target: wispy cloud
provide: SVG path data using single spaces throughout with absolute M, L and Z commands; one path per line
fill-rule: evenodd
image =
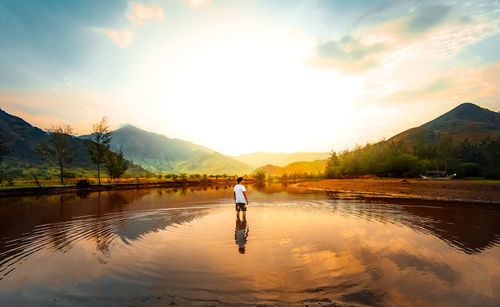
M 378 61 L 377 56 L 383 52 L 387 47 L 382 43 L 364 44 L 358 39 L 347 36 L 337 42 L 335 41 L 328 41 L 319 45 L 314 49 L 312 58 L 306 60 L 305 62 L 312 67 L 319 69 L 334 69 L 336 68 L 349 73 L 354 73 L 363 72 L 375 67 L 378 65 Z
M 455 56 L 466 47 L 474 44 L 490 36 L 500 33 L 500 29 L 497 20 L 490 20 L 481 17 L 475 18 L 467 18 L 462 14 L 454 14 L 450 6 L 437 5 L 417 7 L 404 15 L 373 24 L 370 24 L 353 29 L 350 34 L 339 40 L 331 40 L 317 44 L 313 49 L 310 56 L 305 62 L 313 68 L 321 70 L 336 70 L 350 74 L 361 74 L 379 67 L 385 69 L 417 60 L 421 65 L 428 61 L 436 61 Z
M 419 10 L 409 19 L 408 26 L 408 30 L 412 32 L 424 32 L 428 30 L 433 28 L 443 22 L 451 10 L 451 6 L 439 5 L 429 6 L 424 7 Z
M 149 5 L 136 2 L 132 2 L 130 5 L 130 9 L 126 16 L 132 24 L 137 26 L 142 25 L 145 21 L 152 20 L 160 21 L 164 20 L 165 16 L 164 12 L 161 6 L 153 4 Z
M 422 87 L 412 88 L 400 90 L 390 95 L 386 100 L 391 101 L 404 101 L 408 102 L 409 101 L 416 100 L 424 98 L 425 100 L 425 96 L 435 95 L 437 91 L 438 92 L 453 86 L 453 82 L 449 79 L 439 79 L 432 82 Z
M 133 31 L 127 30 L 116 30 L 104 28 L 98 28 L 95 30 L 100 33 L 104 34 L 112 40 L 117 46 L 121 48 L 125 48 L 129 46 L 132 42 L 134 37 L 134 35 Z
M 500 64 L 497 63 L 475 68 L 461 68 L 459 67 L 443 71 L 437 74 L 440 78 L 432 80 L 432 75 L 422 75 L 406 86 L 393 91 L 388 88 L 383 89 L 377 94 L 373 92 L 369 96 L 361 98 L 358 106 L 375 105 L 382 107 L 407 106 L 420 103 L 432 104 L 453 105 L 464 101 L 479 102 L 491 107 L 495 105 L 496 100 L 500 94 Z M 394 80 L 385 80 L 390 85 L 395 86 Z

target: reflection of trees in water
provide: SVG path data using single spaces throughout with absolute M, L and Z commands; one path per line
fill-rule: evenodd
M 47 234 L 50 243 L 53 249 L 58 251 L 65 252 L 69 251 L 71 248 L 68 231 L 68 227 L 65 222 L 54 223 L 54 225 L 48 229 Z M 60 203 L 60 208 L 61 220 L 64 215 L 64 195 L 59 195 Z
M 93 191 L 82 189 L 77 189 L 75 193 L 80 199 L 85 199 L 89 197 L 89 196 L 92 192 Z
M 284 181 L 276 182 L 262 182 L 256 181 L 256 182 L 248 186 L 262 193 L 270 194 L 283 192 L 287 192 L 295 194 L 298 193 L 311 193 L 311 192 L 304 190 L 301 191 L 298 189 L 292 187 L 291 182 Z
M 493 205 L 473 204 L 450 202 L 422 201 L 412 200 L 396 200 L 386 199 L 383 204 L 367 201 L 344 201 L 337 205 L 332 206 L 333 210 L 337 210 L 341 214 L 347 216 L 356 216 L 385 223 L 397 223 L 405 225 L 420 232 L 431 234 L 452 246 L 459 249 L 468 254 L 479 253 L 500 243 L 500 210 Z
M 124 197 L 122 193 L 117 192 L 113 192 L 109 194 L 106 200 L 107 203 L 109 207 L 117 207 L 121 208 L 123 204 L 124 205 L 125 205 L 129 203 L 129 200 Z
M 265 192 L 266 190 L 266 183 L 262 181 L 257 181 L 253 186 L 254 189 L 260 192 Z

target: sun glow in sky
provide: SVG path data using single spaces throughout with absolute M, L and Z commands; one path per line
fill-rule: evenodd
M 114 128 L 126 123 L 171 137 L 185 139 L 214 149 L 224 154 L 238 154 L 257 151 L 328 151 L 391 136 L 403 130 L 423 123 L 467 100 L 497 111 L 500 107 L 500 4 L 496 1 L 452 2 L 448 1 L 371 1 L 299 0 L 294 1 L 158 0 L 154 1 L 29 1 L 0 1 L 0 107 L 44 129 L 59 123 L 70 123 L 80 135 L 88 133 L 92 123 L 106 114 Z

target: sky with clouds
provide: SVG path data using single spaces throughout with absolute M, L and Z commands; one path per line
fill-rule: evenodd
M 472 102 L 495 111 L 500 110 L 500 1 L 282 0 L 192 0 L 110 1 L 42 0 L 18 1 L 0 0 L 0 108 L 42 128 L 69 123 L 80 134 L 88 134 L 92 124 L 106 115 L 114 129 L 126 124 L 204 145 L 225 154 L 238 154 L 263 150 L 287 152 L 339 150 L 360 143 L 372 142 L 424 123 L 464 102 Z

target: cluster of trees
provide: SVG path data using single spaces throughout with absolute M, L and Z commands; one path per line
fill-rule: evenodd
M 475 177 L 500 178 L 500 137 L 494 139 L 488 138 L 481 141 L 472 142 L 467 140 L 459 141 L 448 134 L 442 133 L 437 138 L 436 142 L 428 142 L 419 138 L 412 146 L 403 141 L 384 141 L 374 144 L 368 144 L 364 146 L 358 146 L 352 150 L 346 150 L 339 152 L 333 152 L 328 162 L 325 174 L 327 178 L 340 178 L 348 176 L 373 175 L 388 177 L 413 177 L 424 174 L 426 170 L 444 170 L 450 173 L 456 173 L 460 177 Z
M 281 175 L 273 176 L 269 174 L 267 176 L 265 172 L 260 171 L 253 174 L 252 175 L 252 176 L 256 181 L 261 182 L 266 181 L 271 182 L 275 180 L 286 181 L 290 180 L 309 179 L 319 179 L 324 178 L 324 174 L 320 173 L 315 174 L 306 172 L 304 173 L 295 173 L 289 174 L 285 173 Z
M 289 174 L 285 173 L 280 176 L 277 176 L 277 178 L 283 181 L 289 180 L 306 179 L 317 179 L 324 178 L 324 174 L 322 173 L 310 173 L 304 172 L 306 173 L 293 173 Z
M 120 178 L 129 167 L 129 163 L 124 157 L 122 149 L 115 153 L 110 150 L 110 145 L 112 137 L 111 132 L 109 128 L 107 119 L 104 116 L 101 121 L 93 125 L 91 134 L 92 136 L 87 148 L 90 159 L 96 166 L 99 186 L 101 183 L 101 170 L 104 168 L 107 172 L 111 180 Z M 64 185 L 64 171 L 67 166 L 72 160 L 75 153 L 71 151 L 70 141 L 73 136 L 73 129 L 69 126 L 54 126 L 48 130 L 49 134 L 48 142 L 40 145 L 38 148 L 40 155 L 50 163 L 56 165 L 59 170 L 60 183 Z
M 163 174 L 159 173 L 156 177 L 161 180 L 162 178 L 176 180 L 200 180 L 202 181 L 210 179 L 235 179 L 238 177 L 235 175 L 229 175 L 225 174 L 219 175 L 198 174 L 198 173 L 193 174 L 189 174 L 189 175 L 185 173 L 175 174 L 171 173 Z

